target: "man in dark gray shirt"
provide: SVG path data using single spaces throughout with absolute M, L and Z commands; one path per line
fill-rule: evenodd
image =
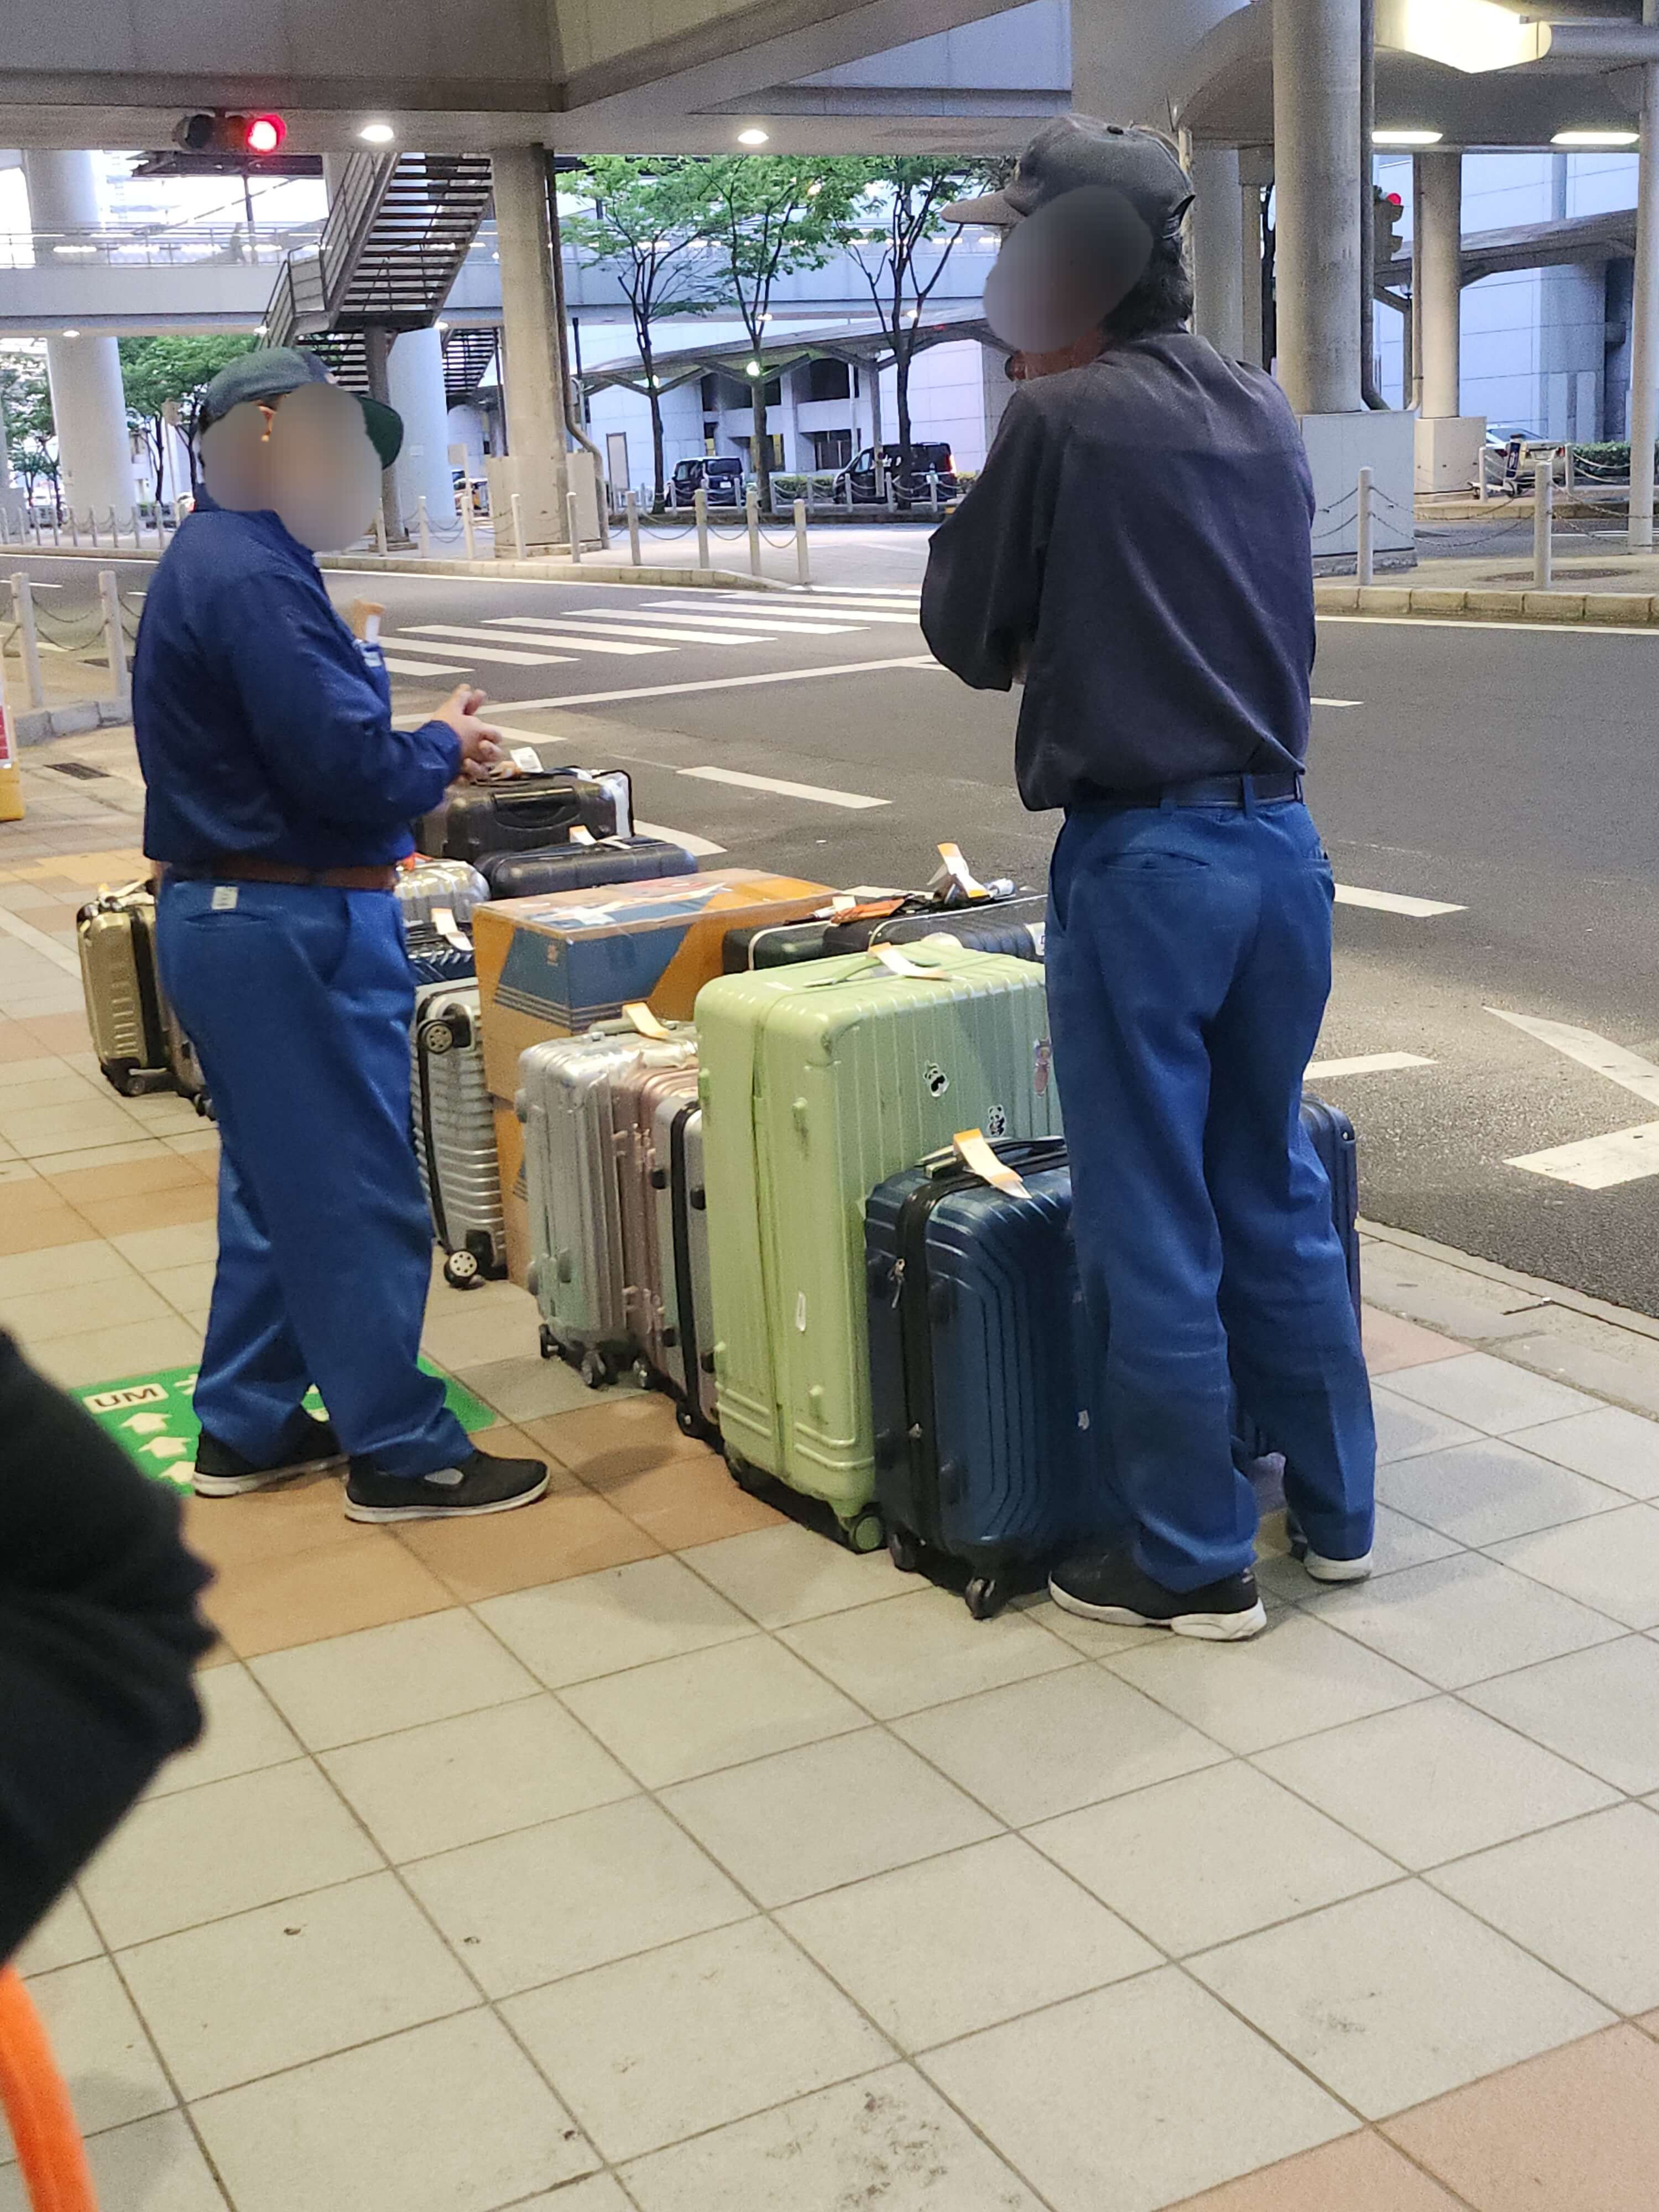
M 1154 134 L 1066 117 L 1038 134 L 1006 191 L 949 211 L 953 220 L 1004 225 L 1011 234 L 987 299 L 1046 335 L 1012 359 L 1019 380 L 977 485 L 934 537 L 922 601 L 922 626 L 937 658 L 976 689 L 1024 688 L 1016 754 L 1026 806 L 1066 812 L 1052 865 L 1047 956 L 1054 1041 L 1073 1175 L 1075 1231 L 1115 1484 L 1133 1526 L 1127 1541 L 1058 1566 L 1051 1593 L 1070 1612 L 1220 1641 L 1253 1635 L 1266 1624 L 1252 1572 L 1257 1508 L 1231 1452 L 1235 1389 L 1285 1462 L 1285 1489 L 1317 1580 L 1355 1582 L 1370 1571 L 1375 1444 L 1368 1382 L 1326 1177 L 1299 1120 L 1302 1078 L 1317 1037 L 1330 985 L 1332 872 L 1302 798 L 1314 645 L 1310 478 L 1297 422 L 1273 380 L 1193 337 L 1180 228 L 1192 188 L 1173 152 Z M 1100 307 L 1073 330 L 1028 295 L 1049 285 Z M 1094 235 L 1115 270 L 1072 282 Z

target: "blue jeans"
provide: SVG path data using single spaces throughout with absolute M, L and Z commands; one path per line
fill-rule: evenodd
M 1069 816 L 1052 860 L 1047 962 L 1054 1043 L 1073 1178 L 1075 1234 L 1113 1468 L 1140 1567 L 1166 1589 L 1192 1590 L 1250 1565 L 1258 1519 L 1251 1485 L 1235 1469 L 1231 1445 L 1234 1389 L 1285 1461 L 1285 1494 L 1316 1553 L 1343 1559 L 1370 1549 L 1374 1520 L 1375 1437 L 1368 1380 L 1325 1174 L 1298 1121 L 1303 1074 L 1316 1044 L 1330 985 L 1332 875 L 1312 819 L 1299 801 L 1244 808 L 1077 808 Z
M 269 1459 L 310 1384 L 316 1383 L 344 1448 L 394 1475 L 418 1477 L 466 1457 L 471 1447 L 447 1406 L 441 1383 L 416 1366 L 429 1275 L 432 1231 L 410 1140 L 410 1030 L 414 991 L 392 894 L 271 884 L 168 881 L 160 898 L 158 953 L 166 988 L 198 1054 L 221 1131 L 217 1271 L 194 1407 L 204 1429 L 255 1462 Z

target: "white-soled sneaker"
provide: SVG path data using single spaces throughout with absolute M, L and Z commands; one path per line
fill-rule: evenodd
M 1302 1564 L 1310 1577 L 1323 1583 L 1334 1584 L 1358 1583 L 1369 1578 L 1373 1571 L 1373 1554 L 1369 1551 L 1363 1556 L 1349 1559 L 1328 1559 L 1308 1550 L 1303 1557 Z

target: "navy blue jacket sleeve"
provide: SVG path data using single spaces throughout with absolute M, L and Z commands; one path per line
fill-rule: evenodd
M 921 626 L 928 645 L 939 662 L 975 689 L 1008 690 L 1035 635 L 1056 494 L 1059 441 L 1048 419 L 1022 388 L 1009 400 L 981 475 L 961 504 L 933 534 L 922 592 Z
M 362 660 L 356 641 L 324 597 L 308 591 L 302 580 L 277 574 L 231 583 L 219 599 L 227 675 L 236 690 L 265 771 L 276 788 L 300 808 L 331 822 L 378 825 L 408 820 L 435 807 L 462 765 L 460 742 L 446 725 L 433 720 L 410 732 L 393 728 L 385 702 Z

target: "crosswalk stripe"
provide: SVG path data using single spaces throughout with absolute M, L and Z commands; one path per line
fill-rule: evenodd
M 1335 886 L 1335 902 L 1339 904 L 1393 913 L 1421 920 L 1467 910 L 1464 906 L 1407 895 L 1368 890 L 1340 884 Z
M 526 666 L 558 665 L 569 659 L 569 655 L 506 649 L 492 635 L 491 646 L 471 648 L 467 656 L 469 662 L 483 662 Z M 453 656 L 457 649 L 453 641 L 429 641 L 400 632 L 392 642 L 398 652 L 441 657 L 445 654 Z
M 1659 1122 L 1651 1122 L 1604 1135 L 1509 1159 L 1508 1165 L 1586 1189 L 1601 1190 L 1659 1175 Z
M 1589 1030 L 1542 1018 L 1488 1006 L 1486 1011 L 1653 1105 L 1659 1105 L 1659 1065 Z
M 732 633 L 662 625 L 633 617 L 617 623 L 604 623 L 605 634 L 681 643 L 693 643 L 740 647 L 768 643 L 767 636 L 748 631 Z M 561 617 L 556 624 L 547 618 L 515 616 L 488 618 L 493 625 L 532 632 L 556 627 L 567 632 L 576 627 L 598 629 L 601 618 L 599 614 Z
M 825 608 L 823 612 L 844 617 L 840 623 L 806 623 L 791 616 L 780 619 L 769 616 L 754 605 L 745 606 L 739 616 L 711 616 L 682 601 L 651 602 L 652 608 L 679 617 L 696 615 L 701 620 L 734 623 L 739 622 L 781 629 L 829 631 L 854 624 L 881 623 L 915 628 L 916 617 L 876 608 Z
M 848 621 L 823 621 L 801 617 L 792 612 L 783 617 L 770 616 L 758 608 L 746 608 L 738 615 L 711 614 L 697 605 L 653 604 L 662 605 L 662 611 L 678 620 L 693 620 L 715 635 L 733 630 L 760 630 L 784 635 L 823 635 L 842 634 L 855 626 Z M 629 619 L 624 611 L 618 611 L 617 619 Z
M 745 673 L 734 676 L 602 691 L 581 695 L 562 694 L 511 702 L 514 710 L 526 712 L 558 709 L 632 699 L 681 696 L 703 692 L 805 682 L 816 683 L 841 677 L 902 670 L 938 670 L 938 665 L 927 656 L 910 655 L 837 665 Z
M 478 642 L 487 646 L 501 646 L 505 642 L 495 629 L 444 623 L 411 625 L 398 633 L 399 643 L 407 643 L 428 636 L 441 639 Z M 613 644 L 593 642 L 588 649 L 631 657 L 667 649 L 658 646 L 618 641 Z M 550 647 L 587 645 L 589 641 L 572 639 L 560 635 L 548 635 L 543 639 L 524 641 L 525 644 L 544 641 Z
M 712 841 L 688 832 L 636 820 L 635 826 L 636 835 L 676 843 L 696 858 L 713 857 L 724 854 L 727 848 Z
M 406 659 L 386 652 L 383 655 L 384 666 L 393 674 L 434 677 L 463 675 L 468 672 L 464 665 Z
M 681 776 L 717 782 L 852 810 L 866 810 L 890 805 L 888 799 L 711 766 L 677 770 Z
M 1389 1072 L 1436 1065 L 1432 1059 L 1406 1052 L 1386 1052 L 1371 1054 L 1314 1061 L 1306 1069 L 1308 1078 L 1330 1080 L 1358 1074 Z

